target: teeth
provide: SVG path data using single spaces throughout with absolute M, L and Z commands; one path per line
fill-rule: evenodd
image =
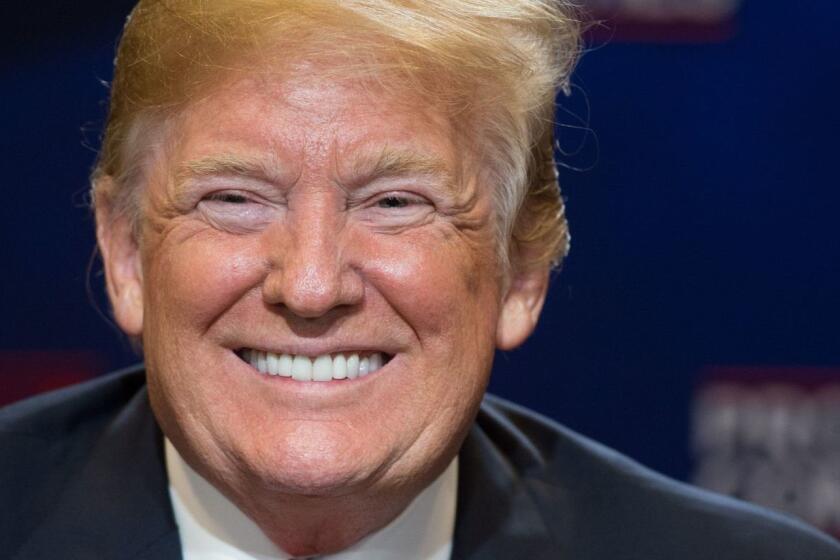
M 248 350 L 247 353 L 247 361 L 255 368 L 257 368 L 258 364 L 257 360 L 258 356 L 258 352 L 252 350 Z
M 267 353 L 267 367 L 269 375 L 278 375 L 279 371 L 279 357 L 275 354 L 271 353 Z
M 347 358 L 347 377 L 350 379 L 354 379 L 358 377 L 359 373 L 359 357 L 357 354 L 353 354 Z
M 281 354 L 278 360 L 278 371 L 280 376 L 287 377 L 291 377 L 292 373 L 292 369 L 293 359 L 291 355 L 285 354 Z
M 339 354 L 333 358 L 332 367 L 332 378 L 340 380 L 341 379 L 345 379 L 347 376 L 347 360 L 343 354 Z
M 292 365 L 292 378 L 299 381 L 308 381 L 312 380 L 312 362 L 308 357 L 302 356 L 295 356 Z
M 329 355 L 321 356 L 314 361 L 312 372 L 313 370 L 313 381 L 328 381 L 332 380 L 333 360 Z
M 348 379 L 354 379 L 365 376 L 378 370 L 383 366 L 385 357 L 382 353 L 375 353 L 365 356 L 360 356 L 356 353 L 352 354 L 321 355 L 314 358 L 304 356 L 285 354 L 277 354 L 250 349 L 244 349 L 241 353 L 242 358 L 261 373 L 276 376 L 291 377 L 298 381 L 326 381 Z

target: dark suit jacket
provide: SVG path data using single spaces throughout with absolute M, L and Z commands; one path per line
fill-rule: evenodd
M 488 396 L 461 451 L 458 500 L 453 559 L 688 560 L 840 560 L 838 543 L 788 518 L 682 485 L 652 472 L 622 456 L 522 408 Z M 102 379 L 19 403 L 0 412 L 0 557 L 12 559 L 126 559 L 173 560 L 181 558 L 179 536 L 169 501 L 161 434 L 149 407 L 142 368 L 134 368 Z

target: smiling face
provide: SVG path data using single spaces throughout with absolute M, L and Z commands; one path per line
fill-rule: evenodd
M 142 239 L 136 244 L 125 221 L 109 217 L 107 207 L 98 208 L 99 234 L 115 316 L 125 332 L 142 336 L 152 405 L 165 433 L 197 470 L 230 492 L 255 485 L 281 493 L 326 496 L 421 487 L 434 478 L 453 458 L 485 390 L 495 346 L 510 348 L 522 342 L 532 330 L 543 299 L 545 274 L 503 282 L 498 261 L 491 188 L 475 172 L 474 147 L 465 145 L 443 113 L 405 92 L 383 91 L 370 84 L 322 81 L 316 69 L 299 68 L 293 75 L 252 78 L 229 84 L 186 110 L 175 122 L 143 195 Z

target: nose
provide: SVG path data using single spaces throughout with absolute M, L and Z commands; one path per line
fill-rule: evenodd
M 311 319 L 324 316 L 334 309 L 354 305 L 361 301 L 364 291 L 364 285 L 358 271 L 348 257 L 343 229 L 337 216 L 333 212 L 313 210 L 291 217 L 269 243 L 270 264 L 271 269 L 263 284 L 263 300 L 270 305 L 282 305 L 299 317 Z

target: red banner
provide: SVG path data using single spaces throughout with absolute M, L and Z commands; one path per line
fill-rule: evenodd
M 43 350 L 39 351 L 0 351 L 0 406 L 46 391 L 59 388 L 90 379 L 104 370 L 104 361 L 94 353 L 85 351 L 64 351 Z
M 721 42 L 732 36 L 735 30 L 735 20 L 742 0 L 586 0 L 585 9 L 595 23 L 590 32 L 596 41 L 632 41 L 678 43 L 685 42 Z
M 840 369 L 808 367 L 709 367 L 704 373 L 695 400 L 692 437 L 696 468 L 694 482 L 703 487 L 792 514 L 840 538 Z

